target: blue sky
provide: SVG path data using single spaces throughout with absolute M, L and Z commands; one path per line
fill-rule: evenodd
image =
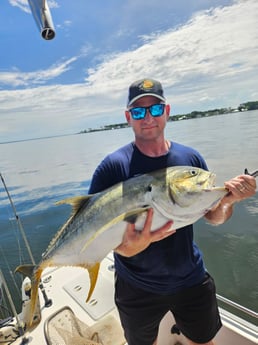
M 172 108 L 172 114 L 180 114 L 196 110 L 204 110 L 225 107 L 235 107 L 246 101 L 258 100 L 258 0 L 183 0 L 179 1 L 165 0 L 99 0 L 95 1 L 77 0 L 62 0 L 48 1 L 56 31 L 56 39 L 49 41 L 43 40 L 33 19 L 26 0 L 2 0 L 0 8 L 0 39 L 1 43 L 0 58 L 0 142 L 55 135 L 75 133 L 88 128 L 125 121 L 124 114 L 128 85 L 136 79 L 151 77 L 161 81 L 165 89 L 166 97 Z

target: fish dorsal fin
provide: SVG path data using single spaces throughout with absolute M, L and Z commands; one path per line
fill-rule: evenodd
M 82 196 L 78 196 L 64 199 L 57 202 L 56 201 L 56 205 L 69 204 L 71 205 L 73 210 L 72 214 L 76 214 L 83 206 L 86 206 L 89 201 L 93 196 L 93 194 L 88 194 L 90 195 Z
M 67 229 L 69 225 L 73 221 L 75 216 L 79 211 L 82 207 L 86 206 L 94 195 L 95 194 L 89 194 L 89 195 L 73 197 L 64 199 L 59 201 L 55 203 L 57 205 L 68 204 L 72 206 L 72 211 L 70 216 L 63 226 L 60 228 L 50 242 L 45 252 L 42 254 L 43 258 L 46 258 L 52 250 L 58 246 L 59 241 L 67 235 Z
M 95 238 L 96 238 L 110 227 L 116 224 L 121 221 L 125 221 L 134 219 L 136 220 L 138 216 L 147 211 L 150 207 L 149 205 L 145 205 L 145 206 L 137 208 L 127 212 L 121 214 L 114 218 L 113 218 L 103 226 L 97 230 L 94 234 L 85 244 L 81 251 L 82 252 L 92 243 Z

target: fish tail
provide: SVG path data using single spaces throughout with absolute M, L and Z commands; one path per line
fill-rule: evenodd
M 39 266 L 33 265 L 21 265 L 16 268 L 15 272 L 18 272 L 22 274 L 26 277 L 26 276 L 30 278 L 31 282 L 31 300 L 30 311 L 29 322 L 29 326 L 32 326 L 33 322 L 33 319 L 36 307 L 38 295 L 38 289 L 40 282 L 43 269 Z
M 30 327 L 33 323 L 33 318 L 35 313 L 37 301 L 38 299 L 38 289 L 40 282 L 43 269 L 39 266 L 40 267 L 36 267 L 34 271 L 34 274 L 31 279 L 31 301 L 30 310 L 29 325 Z
M 18 266 L 15 270 L 15 274 L 17 272 L 21 273 L 24 277 L 29 277 L 31 279 L 34 273 L 34 271 L 36 267 L 36 265 L 28 264 L 26 265 L 22 265 Z

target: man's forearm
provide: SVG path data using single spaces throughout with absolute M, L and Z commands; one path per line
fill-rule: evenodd
M 228 220 L 232 215 L 233 211 L 233 204 L 228 202 L 225 196 L 212 210 L 211 210 L 206 213 L 204 217 L 208 220 L 208 222 L 214 225 L 217 225 L 222 224 Z

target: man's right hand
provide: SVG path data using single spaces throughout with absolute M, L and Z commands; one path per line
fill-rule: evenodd
M 176 232 L 176 230 L 169 231 L 173 225 L 173 221 L 169 221 L 160 228 L 154 231 L 151 231 L 151 228 L 153 216 L 153 209 L 149 209 L 147 212 L 147 215 L 143 229 L 140 231 L 135 229 L 135 224 L 128 223 L 124 234 L 122 242 L 119 246 L 114 249 L 115 252 L 121 255 L 126 257 L 130 257 L 135 255 L 141 252 L 147 248 L 151 243 L 156 242 L 162 240 L 167 237 L 170 236 Z

